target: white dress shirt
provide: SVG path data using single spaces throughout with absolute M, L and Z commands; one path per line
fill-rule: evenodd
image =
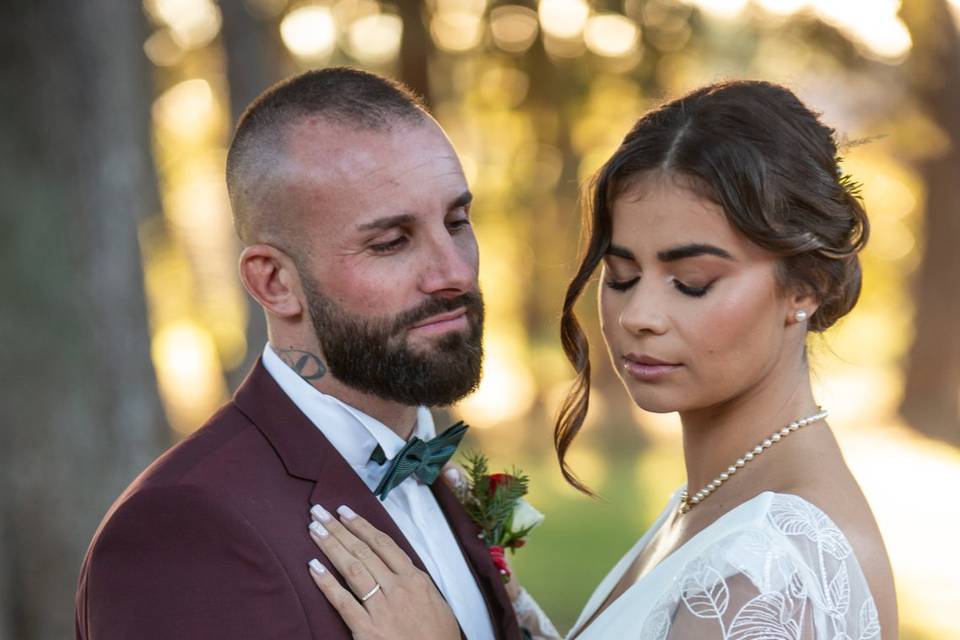
M 410 476 L 389 493 L 383 505 L 421 560 L 453 611 L 468 640 L 493 640 L 495 636 L 484 599 L 455 537 L 429 486 Z M 304 380 L 284 363 L 267 343 L 262 358 L 264 367 L 295 405 L 322 433 L 371 490 L 376 488 L 388 467 L 370 461 L 370 456 L 379 443 L 388 461 L 392 460 L 406 443 L 386 425 L 336 398 L 322 393 Z M 426 441 L 435 436 L 435 428 L 431 414 L 426 407 L 419 407 L 414 435 Z

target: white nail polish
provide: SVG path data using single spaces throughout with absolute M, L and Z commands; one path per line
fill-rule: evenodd
M 356 513 L 346 505 L 343 505 L 337 508 L 338 514 L 343 518 L 347 520 L 351 520 L 356 517 Z
M 309 567 L 312 572 L 318 575 L 322 575 L 327 572 L 325 568 L 317 559 L 313 559 L 308 563 Z
M 322 538 L 329 536 L 329 532 L 318 522 L 314 521 L 309 525 L 309 529 L 317 535 Z
M 454 486 L 459 487 L 462 482 L 462 478 L 460 472 L 455 468 L 449 468 L 443 472 L 446 477 Z
M 332 518 L 331 514 L 325 510 L 322 506 L 318 505 L 314 505 L 311 509 L 311 515 L 315 518 L 321 522 L 329 522 Z

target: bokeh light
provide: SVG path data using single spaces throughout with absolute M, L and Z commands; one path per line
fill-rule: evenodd
M 293 10 L 284 17 L 280 25 L 280 30 L 283 41 L 286 46 L 295 56 L 311 59 L 320 59 L 330 55 L 335 48 L 337 33 L 332 14 L 329 7 L 320 5 L 306 5 Z
M 624 56 L 636 50 L 639 37 L 639 31 L 634 22 L 625 16 L 618 14 L 599 14 L 589 18 L 584 34 L 584 39 L 588 49 L 598 55 L 609 57 L 617 57 Z
M 543 31 L 554 38 L 561 40 L 571 39 L 579 37 L 586 25 L 590 12 L 590 6 L 583 0 L 539 0 L 538 13 Z

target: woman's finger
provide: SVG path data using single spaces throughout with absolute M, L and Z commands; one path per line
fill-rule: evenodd
M 337 509 L 343 525 L 362 541 L 395 573 L 399 575 L 404 575 L 414 568 L 413 563 L 404 551 L 387 535 L 376 528 L 365 519 L 354 512 L 348 506 L 342 506 Z
M 361 561 L 377 582 L 385 585 L 389 583 L 392 577 L 392 572 L 375 550 L 362 540 L 358 538 L 338 521 L 320 505 L 315 505 L 311 510 L 311 517 L 328 530 L 353 557 Z
M 465 484 L 466 480 L 466 473 L 463 467 L 459 464 L 452 461 L 448 461 L 443 468 L 442 474 L 447 485 L 453 490 L 457 490 Z
M 308 564 L 311 576 L 317 586 L 329 602 L 348 626 L 355 637 L 361 634 L 372 622 L 369 614 L 353 594 L 343 588 L 340 584 L 319 560 L 313 559 Z
M 376 579 L 363 562 L 357 558 L 337 539 L 331 533 L 325 526 L 314 520 L 309 527 L 311 537 L 332 565 L 345 579 L 349 588 L 357 600 L 374 591 L 380 581 Z M 376 601 L 369 601 L 364 604 L 376 606 Z

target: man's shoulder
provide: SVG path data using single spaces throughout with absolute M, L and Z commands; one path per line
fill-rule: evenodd
M 146 488 L 184 484 L 204 485 L 211 482 L 216 483 L 224 468 L 236 462 L 238 458 L 244 460 L 270 455 L 272 450 L 259 430 L 238 408 L 231 400 L 224 405 L 205 423 L 193 433 L 172 446 L 152 463 L 135 479 L 123 494 L 127 495 Z

